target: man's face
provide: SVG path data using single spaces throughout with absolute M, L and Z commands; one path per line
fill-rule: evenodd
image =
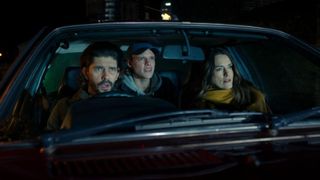
M 150 79 L 153 75 L 155 67 L 155 54 L 149 49 L 146 50 L 140 54 L 136 55 L 132 55 L 132 59 L 129 60 L 128 65 L 133 71 L 136 78 L 143 79 Z
M 119 68 L 118 68 L 116 59 L 115 59 L 111 57 L 94 57 L 93 63 L 88 67 L 83 68 L 83 73 L 88 81 L 88 90 L 89 94 L 94 95 L 98 93 L 101 93 L 111 91 L 112 88 L 119 75 Z

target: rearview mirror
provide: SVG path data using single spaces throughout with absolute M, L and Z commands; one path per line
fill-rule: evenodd
M 163 59 L 171 59 L 186 60 L 190 60 L 201 61 L 205 60 L 205 57 L 202 49 L 198 47 L 193 46 L 177 45 L 167 45 L 163 47 L 162 56 Z

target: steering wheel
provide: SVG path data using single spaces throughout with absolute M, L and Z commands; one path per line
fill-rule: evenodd
M 110 92 L 106 92 L 100 93 L 94 96 L 95 97 L 134 97 L 134 95 L 126 93 L 127 92 L 117 91 L 108 91 Z

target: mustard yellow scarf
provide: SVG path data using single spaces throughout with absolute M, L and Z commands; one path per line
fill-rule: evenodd
M 201 98 L 204 104 L 202 105 L 206 106 L 210 108 L 214 108 L 218 105 L 227 105 L 231 103 L 234 97 L 233 96 L 232 89 L 209 89 Z M 245 109 L 249 111 L 264 112 L 264 113 L 269 112 L 269 109 L 265 101 L 264 95 L 259 91 L 255 89 L 252 89 L 253 92 L 255 96 L 256 101 L 249 105 L 249 106 Z
M 233 99 L 232 89 L 220 90 L 214 89 L 210 89 L 203 95 L 202 99 L 216 104 L 230 104 Z

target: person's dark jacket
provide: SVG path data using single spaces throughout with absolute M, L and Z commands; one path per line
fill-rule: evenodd
M 54 107 L 51 113 L 47 122 L 47 130 L 53 131 L 58 130 L 59 130 L 64 119 L 70 106 L 74 103 L 80 100 L 86 99 L 90 96 L 89 95 L 86 91 L 81 88 L 73 95 L 73 96 L 60 99 Z

